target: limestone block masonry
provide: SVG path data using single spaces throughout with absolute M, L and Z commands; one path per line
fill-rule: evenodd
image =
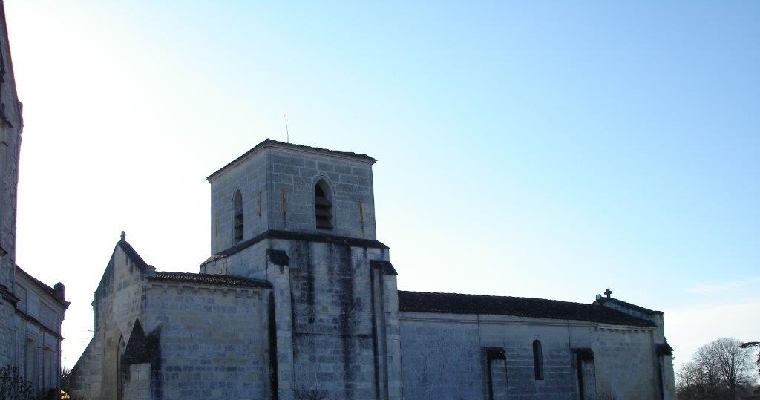
M 372 187 L 372 164 L 376 161 L 368 156 L 293 145 L 285 146 L 275 141 L 267 140 L 208 177 L 211 187 L 212 240 L 211 250 L 214 254 L 234 246 L 234 193 L 239 190 L 242 196 L 243 226 L 243 241 L 257 236 L 269 230 L 309 233 L 321 232 L 315 227 L 315 184 L 321 180 L 325 182 L 331 193 L 333 229 L 331 235 L 375 240 L 374 197 Z
M 184 273 L 162 273 L 146 263 L 125 240 L 117 244 L 95 295 L 95 336 L 73 369 L 75 393 L 89 399 L 143 398 L 148 399 L 182 399 L 190 397 L 213 398 L 269 398 L 271 389 L 269 343 L 269 306 L 271 285 L 255 280 Z
M 16 233 L 17 191 L 19 175 L 19 161 L 23 127 L 22 106 L 17 94 L 4 8 L 4 3 L 0 0 L 0 367 L 11 366 L 17 368 L 23 378 L 31 383 L 35 394 L 43 396 L 59 386 L 61 355 L 61 325 L 68 303 L 65 299 L 63 285 L 59 283 L 52 288 L 28 274 L 16 265 Z
M 14 331 L 18 329 L 16 325 L 15 304 L 18 300 L 14 293 L 15 274 L 16 268 L 15 260 L 16 210 L 19 160 L 23 122 L 20 102 L 16 90 L 4 12 L 4 5 L 0 2 L 0 197 L 0 366 L 17 363 L 17 358 L 13 354 Z
M 118 242 L 95 295 L 95 336 L 75 368 L 77 393 L 88 399 L 178 399 L 183 398 L 296 400 L 318 398 L 347 400 L 512 399 L 591 400 L 607 394 L 621 400 L 675 400 L 670 347 L 665 340 L 663 314 L 607 297 L 585 304 L 542 299 L 399 291 L 388 247 L 377 239 L 372 174 L 373 158 L 363 155 L 266 140 L 208 177 L 211 187 L 211 256 L 201 264 L 199 273 L 160 272 L 145 262 L 123 238 Z

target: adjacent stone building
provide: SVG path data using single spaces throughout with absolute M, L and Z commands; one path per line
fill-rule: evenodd
M 16 265 L 16 211 L 19 170 L 19 158 L 23 126 L 22 107 L 17 95 L 4 12 L 4 2 L 0 0 L 0 367 L 16 367 L 23 377 L 30 382 L 37 393 L 43 393 L 58 387 L 61 367 L 61 326 L 68 303 L 65 299 L 63 286 L 60 282 L 52 288 L 31 276 Z
M 122 235 L 105 270 L 94 297 L 95 335 L 74 369 L 78 394 L 89 400 L 106 399 L 314 399 L 608 399 L 675 400 L 671 350 L 664 337 L 664 314 L 614 299 L 609 291 L 589 304 L 527 298 L 399 291 L 388 247 L 376 238 L 372 170 L 375 159 L 365 155 L 266 140 L 208 177 L 211 187 L 211 256 L 201 264 L 199 274 L 160 272 L 145 262 Z

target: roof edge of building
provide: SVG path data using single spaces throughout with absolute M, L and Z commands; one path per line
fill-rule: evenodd
M 310 146 L 277 141 L 270 139 L 265 139 L 246 152 L 209 175 L 206 179 L 210 181 L 216 178 L 230 168 L 240 163 L 261 151 L 268 148 L 282 148 L 304 152 L 324 154 L 341 157 L 346 157 L 364 161 L 373 164 L 377 161 L 374 158 L 365 154 L 344 151 L 340 151 Z

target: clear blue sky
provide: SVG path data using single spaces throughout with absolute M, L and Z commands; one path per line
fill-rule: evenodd
M 369 154 L 378 159 L 374 176 L 379 239 L 389 246 L 401 289 L 496 294 L 590 302 L 608 286 L 619 299 L 666 312 L 666 333 L 680 365 L 696 347 L 720 336 L 760 340 L 760 49 L 760 3 L 751 1 L 476 2 L 314 2 L 184 1 L 5 0 L 18 92 L 24 104 L 25 125 L 18 212 L 18 264 L 47 283 L 64 282 L 72 305 L 64 322 L 64 366 L 73 365 L 92 334 L 92 296 L 121 230 L 146 261 L 161 270 L 198 272 L 198 264 L 209 255 L 209 192 L 205 177 L 265 138 L 285 140 L 283 113 L 288 113 L 290 138 L 294 143 Z

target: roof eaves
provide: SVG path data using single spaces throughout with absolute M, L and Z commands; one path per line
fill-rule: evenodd
M 388 249 L 388 246 L 377 240 L 328 235 L 326 234 L 311 233 L 293 232 L 277 230 L 269 230 L 250 239 L 241 242 L 229 248 L 219 252 L 211 256 L 202 262 L 201 266 L 227 257 L 237 253 L 266 239 L 299 240 L 326 243 L 330 243 L 340 245 L 384 249 Z
M 374 158 L 365 154 L 342 151 L 331 150 L 329 149 L 289 143 L 269 139 L 265 139 L 243 154 L 211 174 L 207 178 L 207 180 L 211 180 L 223 172 L 230 167 L 239 163 L 256 153 L 266 148 L 272 148 L 276 147 L 287 148 L 303 151 L 314 152 L 358 159 L 372 163 L 377 162 Z
M 70 302 L 60 298 L 55 289 L 51 287 L 34 277 L 23 269 L 20 266 L 16 265 L 16 269 L 29 279 L 32 282 L 57 302 L 66 308 L 71 304 Z
M 227 275 L 199 274 L 183 272 L 156 272 L 147 277 L 149 281 L 180 283 L 203 284 L 209 285 L 228 286 L 240 287 L 263 288 L 270 289 L 274 286 L 268 281 Z
M 425 312 L 476 315 L 507 315 L 530 318 L 538 318 L 564 320 L 574 320 L 621 325 L 645 327 L 655 327 L 652 322 L 644 319 L 635 317 L 613 309 L 597 305 L 576 303 L 534 298 L 522 298 L 506 296 L 471 295 L 467 294 L 414 292 L 399 291 L 399 312 Z

